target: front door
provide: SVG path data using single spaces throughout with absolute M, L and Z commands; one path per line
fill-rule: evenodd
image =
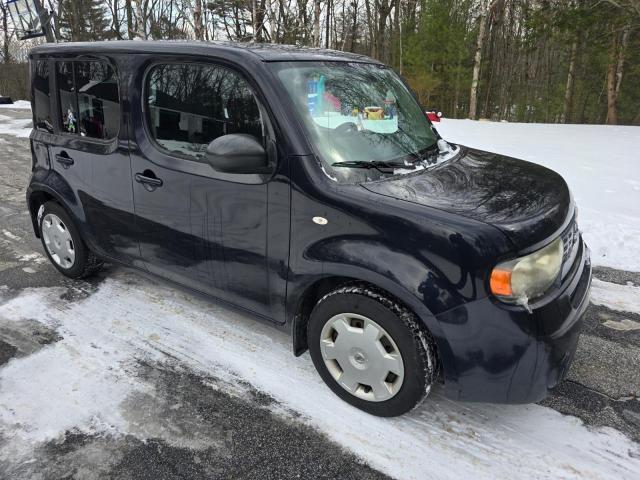
M 284 252 L 281 242 L 276 249 L 269 246 L 271 206 L 282 211 L 282 203 L 274 201 L 283 197 L 282 186 L 272 183 L 273 173 L 224 174 L 216 171 L 205 161 L 206 146 L 217 137 L 233 133 L 252 134 L 265 145 L 273 145 L 274 139 L 253 90 L 240 74 L 230 68 L 217 64 L 168 59 L 160 62 L 142 58 L 134 90 L 141 95 L 131 103 L 142 107 L 138 113 L 134 108 L 133 124 L 139 126 L 131 133 L 136 142 L 132 147 L 133 188 L 142 257 L 151 271 L 270 318 L 280 309 L 274 304 L 283 301 L 285 282 L 270 281 L 288 255 L 288 236 Z M 275 149 L 269 148 L 274 171 L 277 164 Z M 288 233 L 288 214 L 285 227 Z

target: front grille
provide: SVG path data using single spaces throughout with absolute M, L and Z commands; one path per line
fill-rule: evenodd
M 573 250 L 579 238 L 579 232 L 577 223 L 574 218 L 569 226 L 565 230 L 561 235 L 563 243 L 563 264 L 565 264 L 570 257 Z

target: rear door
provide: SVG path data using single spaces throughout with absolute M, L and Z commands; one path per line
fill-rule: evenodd
M 134 99 L 133 118 L 135 144 L 132 150 L 135 205 L 140 234 L 141 252 L 149 270 L 268 317 L 279 317 L 287 280 L 276 280 L 288 258 L 289 186 L 273 180 L 277 162 L 273 133 L 253 89 L 242 75 L 230 67 L 210 62 L 168 58 L 164 60 L 148 59 L 139 68 L 140 76 L 132 90 L 140 94 L 140 99 Z M 203 158 L 208 143 L 219 137 L 231 133 L 253 134 L 268 149 L 273 170 L 269 173 L 226 174 L 215 171 Z M 276 244 L 270 245 L 270 227 L 286 233 L 286 238 Z
M 60 188 L 70 188 L 79 203 L 77 212 L 85 238 L 99 254 L 122 261 L 136 263 L 140 258 L 135 227 L 131 174 L 127 129 L 123 120 L 121 105 L 122 94 L 115 59 L 90 57 L 72 59 L 51 61 L 56 89 L 53 120 L 56 133 L 50 149 L 50 157 L 53 170 L 64 180 Z

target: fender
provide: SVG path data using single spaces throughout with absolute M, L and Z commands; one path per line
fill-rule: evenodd
M 54 199 L 67 210 L 80 230 L 83 238 L 87 238 L 86 219 L 85 214 L 81 203 L 66 180 L 54 170 L 36 169 L 33 173 L 32 179 L 26 193 L 27 202 L 35 234 L 39 239 L 39 227 L 37 219 L 37 208 L 35 208 L 34 197 L 41 193 L 47 194 L 46 196 Z
M 306 345 L 306 317 L 300 314 L 303 301 L 312 295 L 316 285 L 328 280 L 335 279 L 337 284 L 349 281 L 360 281 L 379 288 L 398 300 L 416 314 L 426 328 L 433 336 L 444 367 L 444 375 L 447 383 L 452 384 L 457 382 L 458 374 L 454 367 L 456 362 L 449 360 L 453 355 L 450 345 L 437 319 L 424 301 L 412 291 L 416 289 L 416 285 L 408 288 L 392 275 L 388 269 L 385 273 L 384 269 L 388 264 L 382 264 L 380 256 L 376 257 L 371 250 L 372 256 L 367 255 L 360 258 L 377 258 L 379 263 L 373 263 L 378 269 L 369 268 L 351 263 L 322 263 L 322 272 L 315 275 L 303 275 L 290 281 L 287 298 L 288 323 L 291 331 L 294 353 L 299 356 L 305 349 L 300 345 Z M 399 260 L 394 271 L 402 271 L 407 266 L 406 257 L 398 256 L 392 256 L 385 258 L 390 262 Z M 417 274 L 428 273 L 424 267 L 414 263 L 413 272 Z M 359 248 L 358 244 L 343 244 L 346 251 Z M 390 251 L 381 245 L 379 253 Z

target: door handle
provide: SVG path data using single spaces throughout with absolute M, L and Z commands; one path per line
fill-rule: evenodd
M 58 154 L 56 154 L 55 157 L 56 161 L 63 166 L 63 168 L 67 169 L 74 164 L 74 160 L 67 155 L 67 154 L 63 152 L 64 153 Z
M 143 185 L 148 191 L 152 191 L 159 187 L 160 187 L 164 184 L 162 180 L 150 175 L 154 174 L 151 172 L 146 172 L 142 173 L 137 173 L 134 175 L 135 181 Z

